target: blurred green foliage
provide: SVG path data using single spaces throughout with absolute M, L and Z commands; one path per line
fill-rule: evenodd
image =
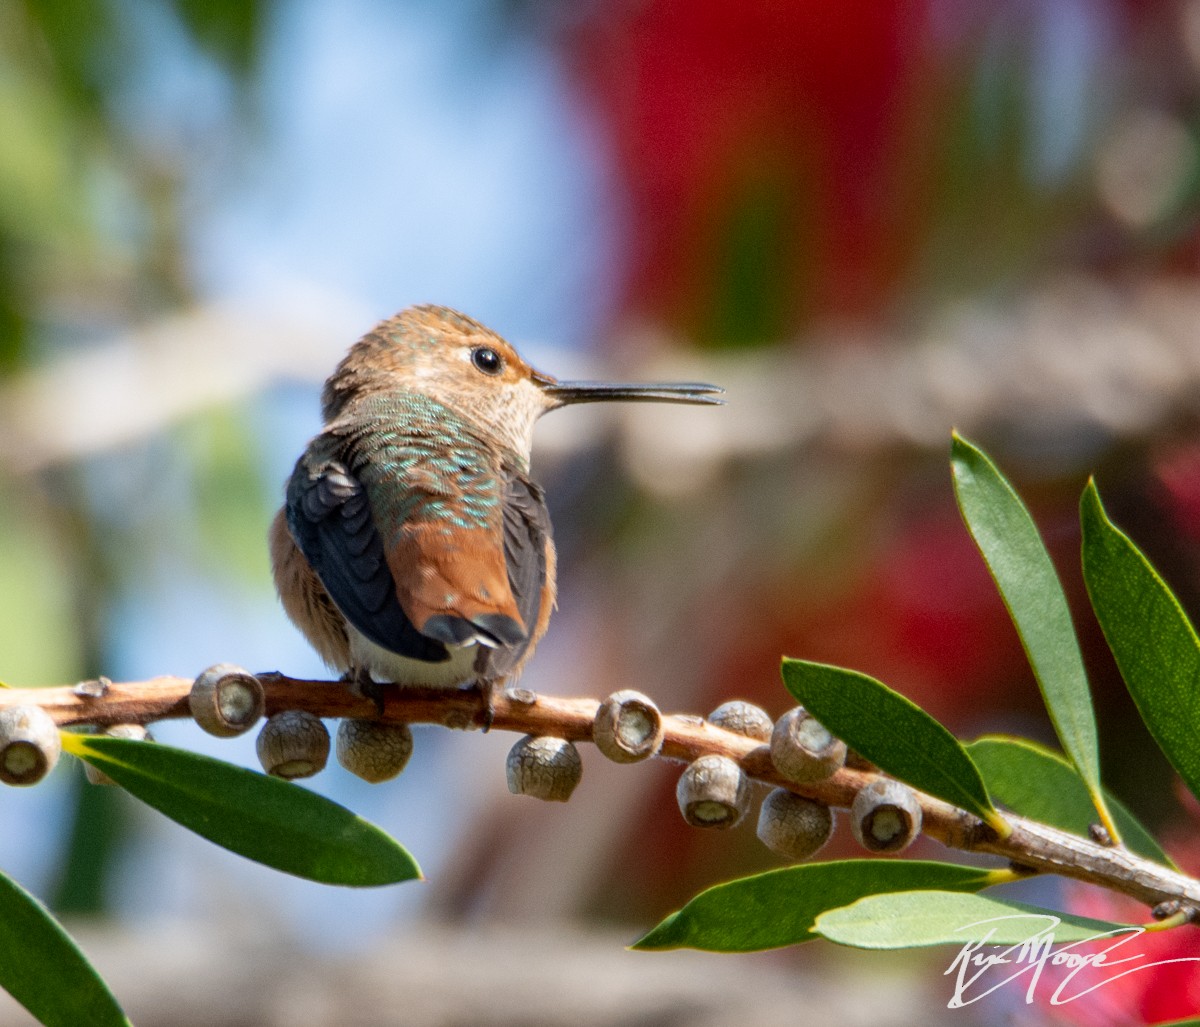
M 176 0 L 159 8 L 104 0 L 18 0 L 0 7 L 0 254 L 0 380 L 32 368 L 45 351 L 143 320 L 192 299 L 181 233 L 181 191 L 187 169 L 131 116 L 127 104 L 164 46 L 157 19 L 173 19 L 183 46 L 224 71 L 239 101 L 228 114 L 238 118 L 250 111 L 261 36 L 272 5 L 258 0 Z M 12 684 L 63 683 L 108 669 L 112 607 L 121 582 L 145 569 L 146 561 L 131 558 L 130 532 L 143 540 L 173 538 L 171 501 L 139 504 L 137 514 L 160 519 L 154 524 L 97 517 L 95 493 L 79 468 L 60 468 L 0 486 L 0 642 L 4 678 Z M 191 499 L 196 521 L 184 535 L 200 540 L 194 561 L 265 578 L 264 527 L 268 511 L 246 424 L 223 410 L 185 423 L 167 442 L 165 459 L 183 467 L 181 500 Z M 106 909 L 110 867 L 132 824 L 116 791 L 78 785 L 54 902 L 62 910 L 95 913 Z
M 146 10 L 108 0 L 23 0 L 0 8 L 0 209 L 0 374 L 24 366 L 33 354 L 38 325 L 63 314 L 56 306 L 86 304 L 109 314 L 130 314 L 139 297 L 160 295 L 162 283 L 180 289 L 179 254 L 162 252 L 162 239 L 173 239 L 179 174 L 122 116 L 120 98 L 153 56 L 156 39 L 136 29 Z M 169 6 L 190 45 L 223 67 L 243 94 L 249 94 L 262 27 L 270 5 L 260 2 L 209 2 L 178 0 Z
M 238 580 L 257 587 L 271 580 L 264 525 L 268 524 L 278 497 L 268 494 L 263 478 L 255 441 L 246 418 L 238 409 L 225 408 L 208 411 L 191 418 L 177 429 L 175 450 L 185 459 L 190 478 L 188 506 L 195 518 L 194 556 L 198 570 L 219 566 L 223 575 L 235 575 Z
M 65 552 L 57 543 L 51 526 L 38 516 L 36 505 L 19 502 L 9 490 L 0 488 L 0 651 L 3 655 L 3 680 L 9 685 L 22 686 L 58 683 L 75 680 L 81 671 L 82 658 L 71 585 L 72 570 Z

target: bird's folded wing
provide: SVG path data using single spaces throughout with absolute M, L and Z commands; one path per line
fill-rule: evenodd
M 443 643 L 418 631 L 399 601 L 381 537 L 373 521 L 365 487 L 340 462 L 330 461 L 313 468 L 302 458 L 289 482 L 286 505 L 288 526 L 296 542 L 331 597 L 348 621 L 372 642 L 400 655 L 431 662 L 449 658 Z
M 554 603 L 554 549 L 549 518 L 542 491 L 537 485 L 514 473 L 504 482 L 503 521 L 503 546 L 509 584 L 523 622 L 527 627 L 528 639 L 518 647 L 492 653 L 488 670 L 494 675 L 503 676 L 517 667 L 544 632 Z

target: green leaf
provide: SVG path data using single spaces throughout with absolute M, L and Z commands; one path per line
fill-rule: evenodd
M 1029 905 L 960 892 L 923 890 L 867 896 L 843 908 L 831 910 L 817 917 L 815 932 L 839 944 L 869 949 L 897 949 L 981 941 L 986 944 L 1017 945 L 1052 927 L 1054 944 L 1088 940 L 1108 932 L 1129 929 L 1124 925 L 1076 916 Z
M 128 1027 L 129 1021 L 105 983 L 70 937 L 42 904 L 7 876 L 0 874 L 0 985 L 46 1027 L 77 1027 L 81 1024 Z
M 1017 813 L 1083 837 L 1087 836 L 1095 811 L 1087 788 L 1077 771 L 1061 756 L 1028 740 L 998 736 L 987 736 L 965 746 L 981 773 L 991 796 Z M 1106 793 L 1106 802 L 1115 820 L 1124 844 L 1130 851 L 1169 867 L 1175 866 L 1151 835 L 1116 798 Z
M 1200 797 L 1200 693 L 1200 641 L 1177 599 L 1132 541 L 1111 523 L 1104 510 L 1094 483 L 1090 481 L 1081 499 L 1083 573 L 1093 607 L 1116 662 L 1139 711 L 1153 738 L 1194 795 Z
M 867 675 L 839 667 L 785 658 L 781 667 L 787 690 L 833 734 L 881 769 L 915 787 L 981 817 L 1004 837 L 1010 830 L 992 804 L 981 776 L 963 747 L 946 728 L 905 697 Z
M 1086 673 L 1066 598 L 1051 560 L 1027 508 L 986 454 L 955 432 L 952 444 L 952 466 L 955 490 L 960 512 L 988 567 L 1019 634 L 1062 747 L 1081 776 L 1104 825 L 1115 837 L 1117 830 L 1105 805 L 1101 789 L 1097 731 Z
M 294 875 L 323 883 L 356 886 L 384 885 L 420 877 L 420 870 L 410 854 L 384 832 L 338 804 L 294 784 L 208 757 L 154 743 L 63 733 L 64 748 L 105 772 L 134 796 L 203 837 L 242 856 Z
M 812 940 L 814 919 L 824 911 L 846 905 L 867 894 L 922 888 L 973 891 L 1000 881 L 988 870 L 927 861 L 852 859 L 836 862 L 809 864 L 783 868 L 717 885 L 698 894 L 680 910 L 670 915 L 631 947 L 645 951 L 686 947 L 721 952 L 743 952 L 775 948 Z

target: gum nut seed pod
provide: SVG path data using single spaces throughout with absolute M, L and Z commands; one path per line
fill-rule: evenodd
M 264 711 L 265 697 L 262 685 L 257 677 L 244 669 L 231 664 L 218 664 L 207 669 L 195 679 L 188 698 L 190 712 L 196 723 L 207 732 L 218 737 L 234 737 L 247 731 L 261 719 Z
M 593 741 L 601 753 L 611 760 L 620 763 L 632 763 L 654 756 L 660 749 L 663 737 L 663 727 L 661 714 L 655 703 L 645 695 L 633 690 L 622 690 L 609 695 L 600 705 L 593 722 Z
M 906 849 L 921 831 L 922 811 L 913 791 L 901 782 L 887 778 L 879 778 L 860 790 L 851 807 L 851 828 L 857 841 L 868 851 L 894 853 Z
M 709 714 L 708 721 L 715 726 L 763 742 L 770 741 L 774 725 L 770 717 L 761 707 L 742 700 L 733 700 L 722 704 Z
M 121 738 L 139 741 L 149 741 L 153 740 L 147 728 L 139 724 L 130 723 L 112 725 L 105 728 L 99 733 L 103 736 Z M 83 765 L 86 779 L 90 784 L 104 786 L 112 786 L 117 783 L 106 773 L 93 765 L 84 761 Z
M 413 753 L 413 736 L 409 725 L 401 723 L 389 723 L 376 720 L 347 718 L 340 721 L 336 736 L 336 756 L 339 763 L 350 772 L 370 783 L 378 783 L 393 779 L 403 771 Z
M 794 861 L 806 860 L 817 853 L 828 841 L 833 832 L 834 819 L 832 810 L 827 806 L 778 787 L 768 794 L 761 805 L 757 828 L 757 836 L 768 848 Z
M 108 726 L 100 733 L 104 736 L 137 741 L 154 741 L 149 731 L 144 725 L 133 723 L 122 723 Z
M 261 765 L 268 774 L 289 780 L 311 776 L 325 768 L 330 748 L 329 733 L 320 719 L 305 710 L 289 710 L 274 715 L 267 720 L 257 738 L 256 751 Z
M 61 739 L 58 728 L 51 716 L 38 705 L 10 706 L 0 711 L 0 780 L 9 785 L 26 786 L 35 784 L 44 778 L 56 764 L 61 754 Z
M 526 735 L 513 746 L 508 755 L 506 765 L 508 788 L 514 795 L 527 795 L 547 801 L 567 801 L 582 777 L 582 765 L 578 750 L 572 742 L 555 737 Z
M 680 777 L 676 791 L 678 805 L 686 821 L 692 826 L 710 828 L 731 828 L 741 821 L 748 809 L 750 790 L 748 780 L 737 763 L 728 757 L 710 754 L 700 757 L 689 765 Z
M 782 716 L 776 723 L 770 739 L 771 760 L 777 771 L 788 780 L 800 784 L 817 782 L 829 777 L 844 765 L 846 754 L 846 745 L 837 739 L 802 707 L 795 707 Z

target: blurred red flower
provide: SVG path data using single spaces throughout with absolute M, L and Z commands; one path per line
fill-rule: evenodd
M 880 286 L 893 279 L 915 209 L 912 178 L 903 173 L 929 102 L 917 73 L 926 63 L 927 4 L 852 0 L 794 0 L 694 1 L 651 0 L 641 5 L 614 5 L 591 21 L 572 47 L 572 57 L 612 148 L 629 206 L 632 249 L 626 279 L 628 306 L 637 313 L 657 317 L 710 342 L 762 341 L 795 327 L 801 313 L 870 313 L 883 296 Z

